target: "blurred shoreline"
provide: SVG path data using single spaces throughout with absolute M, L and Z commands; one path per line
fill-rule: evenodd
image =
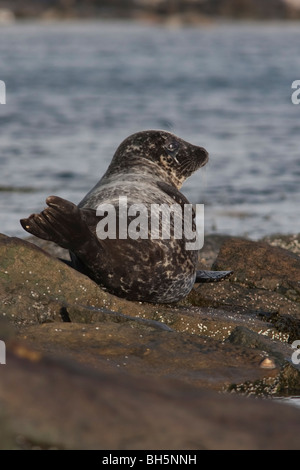
M 221 20 L 254 21 L 271 21 L 278 20 L 291 21 L 300 20 L 300 0 L 266 0 L 262 2 L 258 0 L 206 0 L 202 1 L 186 0 L 76 0 L 30 0 L 26 2 L 19 0 L 0 0 L 0 24 L 10 23 L 15 21 L 33 19 L 46 21 L 95 19 L 96 20 L 133 20 L 157 24 L 158 23 L 180 25 L 199 25 Z

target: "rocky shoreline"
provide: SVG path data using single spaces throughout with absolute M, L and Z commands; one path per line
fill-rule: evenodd
M 98 287 L 93 281 L 64 264 L 57 257 L 64 257 L 66 253 L 55 245 L 33 238 L 26 240 L 0 235 L 0 297 L 1 309 L 0 338 L 7 344 L 7 364 L 1 366 L 0 411 L 7 419 L 0 426 L 2 448 L 103 448 L 122 449 L 187 448 L 300 448 L 295 428 L 300 422 L 300 410 L 265 399 L 253 400 L 250 396 L 269 398 L 274 396 L 298 394 L 300 390 L 300 367 L 291 361 L 293 350 L 290 343 L 300 338 L 300 235 L 271 237 L 259 242 L 225 236 L 207 235 L 198 268 L 233 269 L 234 277 L 217 284 L 198 284 L 184 301 L 171 305 L 156 305 L 127 301 L 113 296 Z M 227 434 L 222 438 L 200 428 L 205 421 L 206 429 L 217 429 Z M 265 428 L 265 419 L 272 421 L 272 440 Z M 174 420 L 178 413 L 183 419 L 175 425 Z M 106 429 L 113 420 L 114 431 Z M 138 430 L 134 431 L 134 423 L 139 421 Z M 191 428 L 196 434 L 191 439 Z M 238 437 L 243 432 L 244 440 Z
M 192 0 L 128 0 L 124 1 L 114 0 L 42 0 L 32 0 L 25 2 L 21 0 L 0 0 L 0 22 L 32 18 L 44 20 L 95 19 L 122 19 L 139 20 L 157 23 L 184 24 L 190 24 L 194 25 L 206 23 L 218 19 L 251 20 L 300 20 L 300 8 L 298 2 L 291 0 L 266 0 L 262 2 L 258 0 L 244 0 L 238 2 L 234 0 L 213 0 L 202 2 L 196 2 Z

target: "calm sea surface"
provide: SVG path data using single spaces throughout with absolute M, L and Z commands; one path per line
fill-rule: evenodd
M 0 232 L 10 235 L 27 236 L 19 224 L 19 219 L 42 209 L 47 195 L 54 194 L 78 203 L 104 173 L 118 144 L 130 134 L 145 129 L 156 128 L 170 130 L 183 138 L 206 148 L 210 154 L 210 163 L 186 182 L 182 190 L 192 203 L 205 203 L 205 227 L 207 233 L 228 233 L 234 235 L 247 235 L 254 239 L 273 233 L 296 233 L 300 231 L 300 107 L 291 103 L 291 83 L 300 78 L 300 24 L 230 24 L 178 29 L 129 23 L 87 23 L 40 24 L 36 23 L 4 25 L 0 29 L 0 80 L 5 81 L 7 89 L 6 105 L 0 104 Z

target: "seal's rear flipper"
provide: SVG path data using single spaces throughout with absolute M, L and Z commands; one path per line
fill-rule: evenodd
M 72 261 L 65 263 L 86 275 L 98 282 L 98 274 L 103 264 L 103 241 L 99 240 L 96 234 L 96 229 L 97 219 L 95 215 L 96 211 L 88 209 L 81 209 L 71 202 L 55 196 L 51 196 L 46 199 L 48 207 L 39 214 L 33 214 L 29 217 L 20 221 L 23 228 L 28 232 L 40 238 L 53 242 L 70 251 Z
M 28 232 L 38 237 L 55 243 L 64 248 L 75 251 L 80 248 L 83 242 L 89 240 L 93 235 L 89 229 L 85 219 L 85 214 L 74 204 L 61 198 L 55 196 L 51 196 L 46 199 L 48 207 L 39 214 L 33 214 L 29 217 L 20 221 L 23 228 Z
M 197 270 L 195 283 L 217 282 L 221 281 L 227 278 L 232 275 L 233 271 L 198 271 Z

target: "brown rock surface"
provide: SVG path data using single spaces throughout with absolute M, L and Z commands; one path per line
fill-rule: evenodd
M 125 374 L 120 371 L 112 373 L 95 371 L 69 361 L 49 358 L 19 343 L 13 342 L 9 346 L 8 363 L 1 372 L 0 393 L 1 406 L 5 407 L 9 428 L 9 435 L 14 437 L 14 448 L 69 449 L 200 449 L 299 449 L 298 433 L 300 420 L 300 411 L 288 406 L 261 400 L 221 394 L 188 386 L 179 381 L 161 380 Z M 11 448 L 11 443 L 6 440 L 0 440 L 2 449 Z M 3 421 L 0 427 L 3 433 Z
M 216 269 L 235 269 L 234 277 L 221 283 L 197 285 L 184 302 L 171 305 L 159 305 L 131 302 L 110 295 L 92 281 L 55 258 L 64 255 L 53 245 L 41 244 L 49 253 L 26 241 L 0 235 L 0 318 L 6 318 L 16 331 L 12 333 L 0 322 L 0 339 L 7 339 L 9 346 L 7 366 L 0 366 L 4 378 L 0 385 L 0 399 L 7 413 L 0 430 L 4 447 L 113 448 L 187 448 L 294 448 L 296 443 L 286 438 L 298 421 L 298 413 L 290 422 L 291 410 L 273 403 L 266 403 L 247 401 L 247 408 L 236 394 L 230 397 L 214 393 L 224 390 L 265 396 L 283 393 L 296 393 L 300 390 L 299 367 L 291 363 L 292 349 L 289 342 L 299 334 L 299 299 L 291 294 L 291 289 L 297 289 L 299 262 L 298 256 L 285 250 L 263 243 L 224 237 L 210 238 L 200 260 L 207 268 L 217 254 Z M 269 418 L 273 412 L 271 435 L 262 420 Z M 282 426 L 290 430 L 283 436 L 279 433 Z M 64 404 L 66 408 L 64 423 L 61 425 Z M 227 423 L 233 426 L 227 437 Z M 133 422 L 140 421 L 135 431 Z M 16 428 L 22 431 L 18 438 Z
M 234 270 L 235 279 L 248 285 L 277 292 L 282 292 L 288 296 L 290 290 L 295 289 L 295 296 L 299 295 L 300 289 L 300 259 L 298 255 L 288 250 L 277 246 L 271 246 L 265 242 L 256 242 L 248 240 L 236 238 L 231 238 L 224 242 L 221 248 L 217 259 L 214 264 L 214 269 L 229 269 Z
M 285 335 L 282 339 L 292 341 L 299 338 L 300 326 L 300 258 L 296 253 L 277 246 L 272 246 L 265 242 L 255 242 L 243 239 L 229 238 L 224 243 L 212 268 L 217 270 L 230 269 L 235 272 L 229 282 L 210 285 L 200 285 L 193 290 L 189 298 L 192 305 L 221 307 L 237 312 L 251 312 L 264 318 L 273 324 L 281 335 Z

